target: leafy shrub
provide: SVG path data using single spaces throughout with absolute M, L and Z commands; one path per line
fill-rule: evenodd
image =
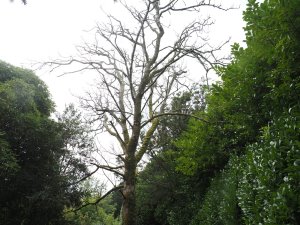
M 201 208 L 196 216 L 193 220 L 191 224 L 192 225 L 204 224 L 209 225 L 215 224 L 224 225 L 224 224 L 229 225 L 241 224 L 239 220 L 239 213 L 238 200 L 236 196 L 237 186 L 238 170 L 238 157 L 232 156 L 225 170 L 219 175 L 213 179 L 203 201 Z
M 241 174 L 241 178 L 238 184 L 238 190 L 237 194 L 239 203 L 243 213 L 243 217 L 246 224 L 297 224 L 297 219 L 299 222 L 299 198 L 300 194 L 299 190 L 300 182 L 300 149 L 299 132 L 300 124 L 298 116 L 286 113 L 286 114 L 271 122 L 270 125 L 264 128 L 262 137 L 260 142 L 254 144 L 249 146 L 243 161 L 240 166 Z

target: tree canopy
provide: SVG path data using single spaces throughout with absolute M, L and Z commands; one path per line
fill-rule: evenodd
M 0 202 L 1 206 L 0 217 L 3 224 L 64 224 L 63 210 L 66 205 L 79 204 L 83 193 L 76 185 L 72 185 L 73 182 L 88 173 L 85 164 L 74 163 L 75 158 L 69 157 L 68 168 L 72 168 L 73 174 L 62 171 L 67 165 L 62 160 L 69 152 L 66 143 L 70 143 L 66 136 L 74 136 L 79 131 L 71 128 L 67 131 L 66 127 L 71 127 L 63 121 L 57 122 L 50 118 L 54 105 L 50 98 L 49 93 L 44 83 L 35 75 L 31 71 L 15 67 L 1 61 L 0 66 L 0 128 L 1 133 L 0 140 L 1 153 L 0 194 Z

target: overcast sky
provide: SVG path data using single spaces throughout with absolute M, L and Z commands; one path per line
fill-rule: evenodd
M 120 16 L 122 13 L 118 8 L 118 4 L 111 0 L 28 0 L 28 4 L 25 7 L 20 0 L 16 0 L 12 3 L 8 0 L 0 0 L 0 59 L 14 65 L 29 68 L 33 62 L 40 62 L 65 56 L 72 55 L 76 45 L 80 45 L 87 34 L 85 31 L 89 30 L 98 22 L 105 21 L 105 15 L 104 11 L 108 13 L 113 12 Z M 245 8 L 246 0 L 222 0 L 226 6 L 235 6 L 241 8 L 225 12 L 220 12 L 211 15 L 216 21 L 215 27 L 211 28 L 211 36 L 214 41 L 219 42 L 231 36 L 231 44 L 234 42 L 242 42 L 244 38 L 242 27 L 244 26 L 242 19 L 242 12 Z M 58 106 L 58 110 L 61 111 L 65 104 L 75 99 L 70 96 L 73 94 L 81 94 L 88 86 L 92 81 L 86 74 L 70 75 L 58 78 L 55 74 L 50 74 L 44 71 L 36 71 L 36 74 L 47 83 L 54 100 Z M 128 2 L 134 2 L 134 0 L 128 0 Z M 229 46 L 225 51 L 229 52 Z

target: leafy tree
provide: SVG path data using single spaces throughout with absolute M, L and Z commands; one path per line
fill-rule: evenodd
M 207 101 L 208 107 L 204 115 L 208 123 L 192 120 L 187 131 L 177 143 L 178 148 L 181 149 L 181 154 L 177 160 L 179 171 L 196 176 L 198 170 L 213 169 L 222 172 L 214 178 L 203 202 L 199 212 L 193 221 L 193 224 L 295 224 L 299 221 L 299 177 L 295 171 L 299 170 L 298 166 L 299 154 L 297 150 L 299 139 L 299 81 L 300 39 L 299 12 L 300 2 L 295 0 L 285 1 L 278 1 L 272 0 L 261 3 L 251 0 L 244 15 L 247 25 L 245 29 L 247 48 L 243 49 L 237 45 L 233 46 L 233 61 L 224 68 L 217 68 L 223 82 L 214 85 Z M 231 204 L 232 207 L 222 207 Z M 226 170 L 222 173 L 224 166 Z
M 248 8 L 244 15 L 247 25 L 245 29 L 247 33 L 247 49 L 240 48 L 236 43 L 233 47 L 233 60 L 227 67 L 218 69 L 223 82 L 213 85 L 207 100 L 208 108 L 204 116 L 209 123 L 194 120 L 190 121 L 190 131 L 184 134 L 182 140 L 178 142 L 178 147 L 183 149 L 183 156 L 177 161 L 184 172 L 192 173 L 198 168 L 204 167 L 208 164 L 224 166 L 231 152 L 243 153 L 247 145 L 258 140 L 260 136 L 260 129 L 265 126 L 276 116 L 298 104 L 299 87 L 298 89 L 299 78 L 298 74 L 299 68 L 298 64 L 299 54 L 297 50 L 299 46 L 299 26 L 294 22 L 299 16 L 295 10 L 299 8 L 298 1 L 290 1 L 289 7 L 283 3 L 276 1 L 267 1 L 260 6 L 256 1 L 249 1 Z
M 75 176 L 71 179 L 70 175 L 62 173 L 61 168 L 61 160 L 63 155 L 68 152 L 65 135 L 69 132 L 64 129 L 62 124 L 50 119 L 50 115 L 53 110 L 53 104 L 45 84 L 30 71 L 14 67 L 1 61 L 0 66 L 0 108 L 1 146 L 0 202 L 1 207 L 0 216 L 0 220 L 4 225 L 17 224 L 64 224 L 63 213 L 64 206 L 70 204 L 75 204 L 83 193 L 72 183 Z M 82 177 L 86 172 L 86 168 L 75 163 L 72 167 L 82 175 L 76 178 Z
M 73 188 L 75 193 L 78 188 L 77 184 L 80 185 L 80 181 L 83 181 L 89 177 L 94 172 L 89 172 L 87 167 L 92 159 L 92 154 L 95 148 L 94 143 L 93 136 L 90 135 L 90 128 L 83 120 L 81 113 L 76 110 L 74 105 L 72 104 L 67 106 L 62 114 L 56 114 L 58 124 L 60 129 L 60 133 L 63 143 L 63 147 L 59 154 L 59 161 L 60 173 L 70 185 L 69 184 L 69 188 Z

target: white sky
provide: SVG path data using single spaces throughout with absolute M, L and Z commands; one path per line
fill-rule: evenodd
M 82 43 L 87 30 L 91 29 L 96 23 L 104 20 L 105 15 L 102 9 L 108 13 L 113 12 L 122 15 L 122 12 L 118 12 L 118 4 L 111 0 L 28 0 L 28 4 L 25 7 L 20 0 L 15 0 L 13 4 L 8 0 L 0 0 L 0 59 L 14 65 L 29 68 L 33 62 L 41 62 L 51 59 L 58 59 L 60 55 L 67 56 L 74 54 L 75 46 Z M 65 104 L 76 100 L 71 94 L 79 95 L 88 89 L 88 84 L 92 83 L 92 79 L 89 75 L 85 74 L 70 75 L 58 78 L 55 74 L 49 74 L 48 72 L 36 71 L 36 74 L 48 84 L 51 93 L 59 111 L 63 109 Z M 226 12 L 218 12 L 212 16 L 216 21 L 215 27 L 211 27 L 210 37 L 217 42 L 223 41 L 231 36 L 231 43 L 236 42 L 241 43 L 244 38 L 242 28 L 244 24 L 242 20 L 242 12 L 245 8 L 246 0 L 223 0 L 223 4 L 237 6 L 241 8 Z M 229 45 L 225 51 L 229 52 Z M 134 2 L 134 0 L 128 0 L 128 2 Z

